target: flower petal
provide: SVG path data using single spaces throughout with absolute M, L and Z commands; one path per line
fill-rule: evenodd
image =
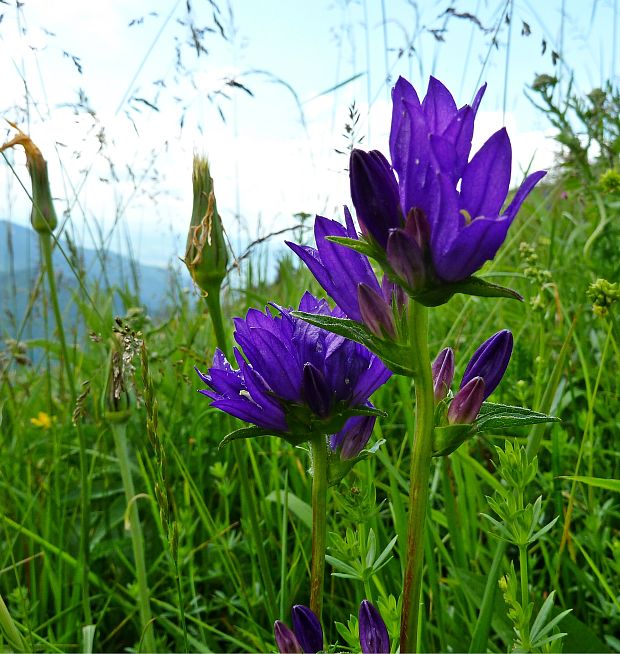
M 512 152 L 510 140 L 504 127 L 490 137 L 464 169 L 461 190 L 461 209 L 465 209 L 473 220 L 478 217 L 494 217 L 498 216 L 508 193 L 511 171 Z

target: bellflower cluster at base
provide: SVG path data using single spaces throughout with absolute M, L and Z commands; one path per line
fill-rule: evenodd
M 308 607 L 301 605 L 295 605 L 292 609 L 293 630 L 277 619 L 274 625 L 275 640 L 280 654 L 315 654 L 323 650 L 323 632 L 320 622 L 315 614 Z M 359 612 L 359 635 L 362 654 L 389 654 L 390 650 L 389 638 L 386 626 L 377 609 L 367 600 L 363 600 L 360 605 Z
M 513 336 L 509 330 L 501 330 L 489 338 L 475 351 L 466 368 L 458 391 L 452 399 L 448 411 L 447 416 L 449 424 L 469 424 L 475 421 L 482 404 L 496 388 L 505 374 L 513 350 Z M 450 348 L 446 348 L 439 353 L 432 366 L 432 370 L 436 403 L 447 397 L 454 374 L 454 351 Z
M 209 389 L 199 391 L 212 399 L 213 406 L 263 429 L 262 433 L 280 436 L 295 444 L 308 440 L 317 435 L 333 434 L 330 443 L 333 450 L 340 448 L 342 459 L 356 456 L 366 444 L 375 421 L 372 405 L 368 402 L 370 395 L 385 382 L 391 374 L 378 357 L 359 344 L 311 325 L 291 315 L 292 309 L 276 307 L 274 311 L 250 309 L 245 319 L 236 318 L 234 337 L 240 349 L 235 348 L 236 370 L 231 365 L 221 351 L 217 350 L 211 367 L 206 374 L 198 373 Z M 339 317 L 343 315 L 339 308 L 331 310 L 325 300 L 318 300 L 309 293 L 304 293 L 298 310 L 316 314 Z
M 479 90 L 472 104 L 458 108 L 452 95 L 442 83 L 431 76 L 426 97 L 421 101 L 412 85 L 401 77 L 392 91 L 393 109 L 389 144 L 392 164 L 378 151 L 365 152 L 357 149 L 352 151 L 350 165 L 351 196 L 363 234 L 382 265 L 416 299 L 428 305 L 443 303 L 451 293 L 460 291 L 486 295 L 481 279 L 474 285 L 457 285 L 471 277 L 486 261 L 494 258 L 524 200 L 545 172 L 538 171 L 527 177 L 508 206 L 503 209 L 510 185 L 512 154 L 510 140 L 504 128 L 493 134 L 469 161 L 475 117 L 486 86 Z M 445 293 L 436 292 L 444 286 Z

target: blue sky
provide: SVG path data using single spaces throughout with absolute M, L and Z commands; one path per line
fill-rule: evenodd
M 355 100 L 360 112 L 359 128 L 366 146 L 386 150 L 390 111 L 388 74 L 392 83 L 400 73 L 423 89 L 430 73 L 444 81 L 461 104 L 471 99 L 481 79 L 489 84 L 478 121 L 474 147 L 505 123 L 513 140 L 515 183 L 534 156 L 534 167 L 548 167 L 554 158 L 547 119 L 533 108 L 523 92 L 536 73 L 574 75 L 576 89 L 585 93 L 617 73 L 614 2 L 565 1 L 565 16 L 561 21 L 561 0 L 538 2 L 514 0 L 511 27 L 500 20 L 508 3 L 477 0 L 455 3 L 456 12 L 477 14 L 484 28 L 497 30 L 498 49 L 490 44 L 492 32 L 484 33 L 469 20 L 445 13 L 448 1 L 370 0 L 239 0 L 220 4 L 219 20 L 228 38 L 208 32 L 203 40 L 209 53 L 198 57 L 188 44 L 181 47 L 186 74 L 175 72 L 175 46 L 188 40 L 184 0 L 91 2 L 27 0 L 21 9 L 1 5 L 0 56 L 5 61 L 1 113 L 30 133 L 48 158 L 59 214 L 66 210 L 76 237 L 87 246 L 99 224 L 112 249 L 123 249 L 128 235 L 139 258 L 161 265 L 181 254 L 191 205 L 191 157 L 195 149 L 210 156 L 220 211 L 235 242 L 294 224 L 294 212 L 323 213 L 337 218 L 348 199 L 347 158 L 334 151 L 347 145 L 342 135 L 350 103 Z M 0 160 L 4 192 L 0 200 L 0 215 L 22 224 L 28 221 L 28 200 L 10 168 Z M 214 26 L 210 3 L 193 1 L 195 24 Z M 81 87 L 94 114 L 73 107 Z M 254 97 L 225 85 L 225 79 L 235 79 L 251 89 Z M 27 181 L 23 155 L 15 154 L 15 174 Z M 563 57 L 554 68 L 550 55 L 553 49 Z M 152 110 L 135 96 L 157 104 L 159 111 Z M 531 35 L 522 37 L 523 20 L 529 24 Z M 66 53 L 79 57 L 82 74 Z M 324 93 L 356 75 L 355 81 Z M 218 112 L 218 103 L 227 120 L 223 122 Z

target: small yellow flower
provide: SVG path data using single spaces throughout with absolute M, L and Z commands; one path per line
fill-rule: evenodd
M 39 411 L 37 416 L 35 419 L 34 417 L 30 419 L 31 424 L 39 428 L 46 429 L 50 429 L 52 424 L 52 417 L 45 412 Z

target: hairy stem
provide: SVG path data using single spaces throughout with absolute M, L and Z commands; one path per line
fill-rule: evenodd
M 414 372 L 416 403 L 415 430 L 411 458 L 409 482 L 410 486 L 405 569 L 403 591 L 403 605 L 401 619 L 400 652 L 417 652 L 417 639 L 421 608 L 420 596 L 422 583 L 424 538 L 424 532 L 428 500 L 432 450 L 432 439 L 434 423 L 434 400 L 430 358 L 428 348 L 428 319 L 426 307 L 410 299 L 409 316 L 409 329 L 411 365 Z
M 312 468 L 313 473 L 312 496 L 312 551 L 310 607 L 317 617 L 321 620 L 323 597 L 325 563 L 326 543 L 326 510 L 327 482 L 327 446 L 325 437 L 321 435 L 311 440 Z

